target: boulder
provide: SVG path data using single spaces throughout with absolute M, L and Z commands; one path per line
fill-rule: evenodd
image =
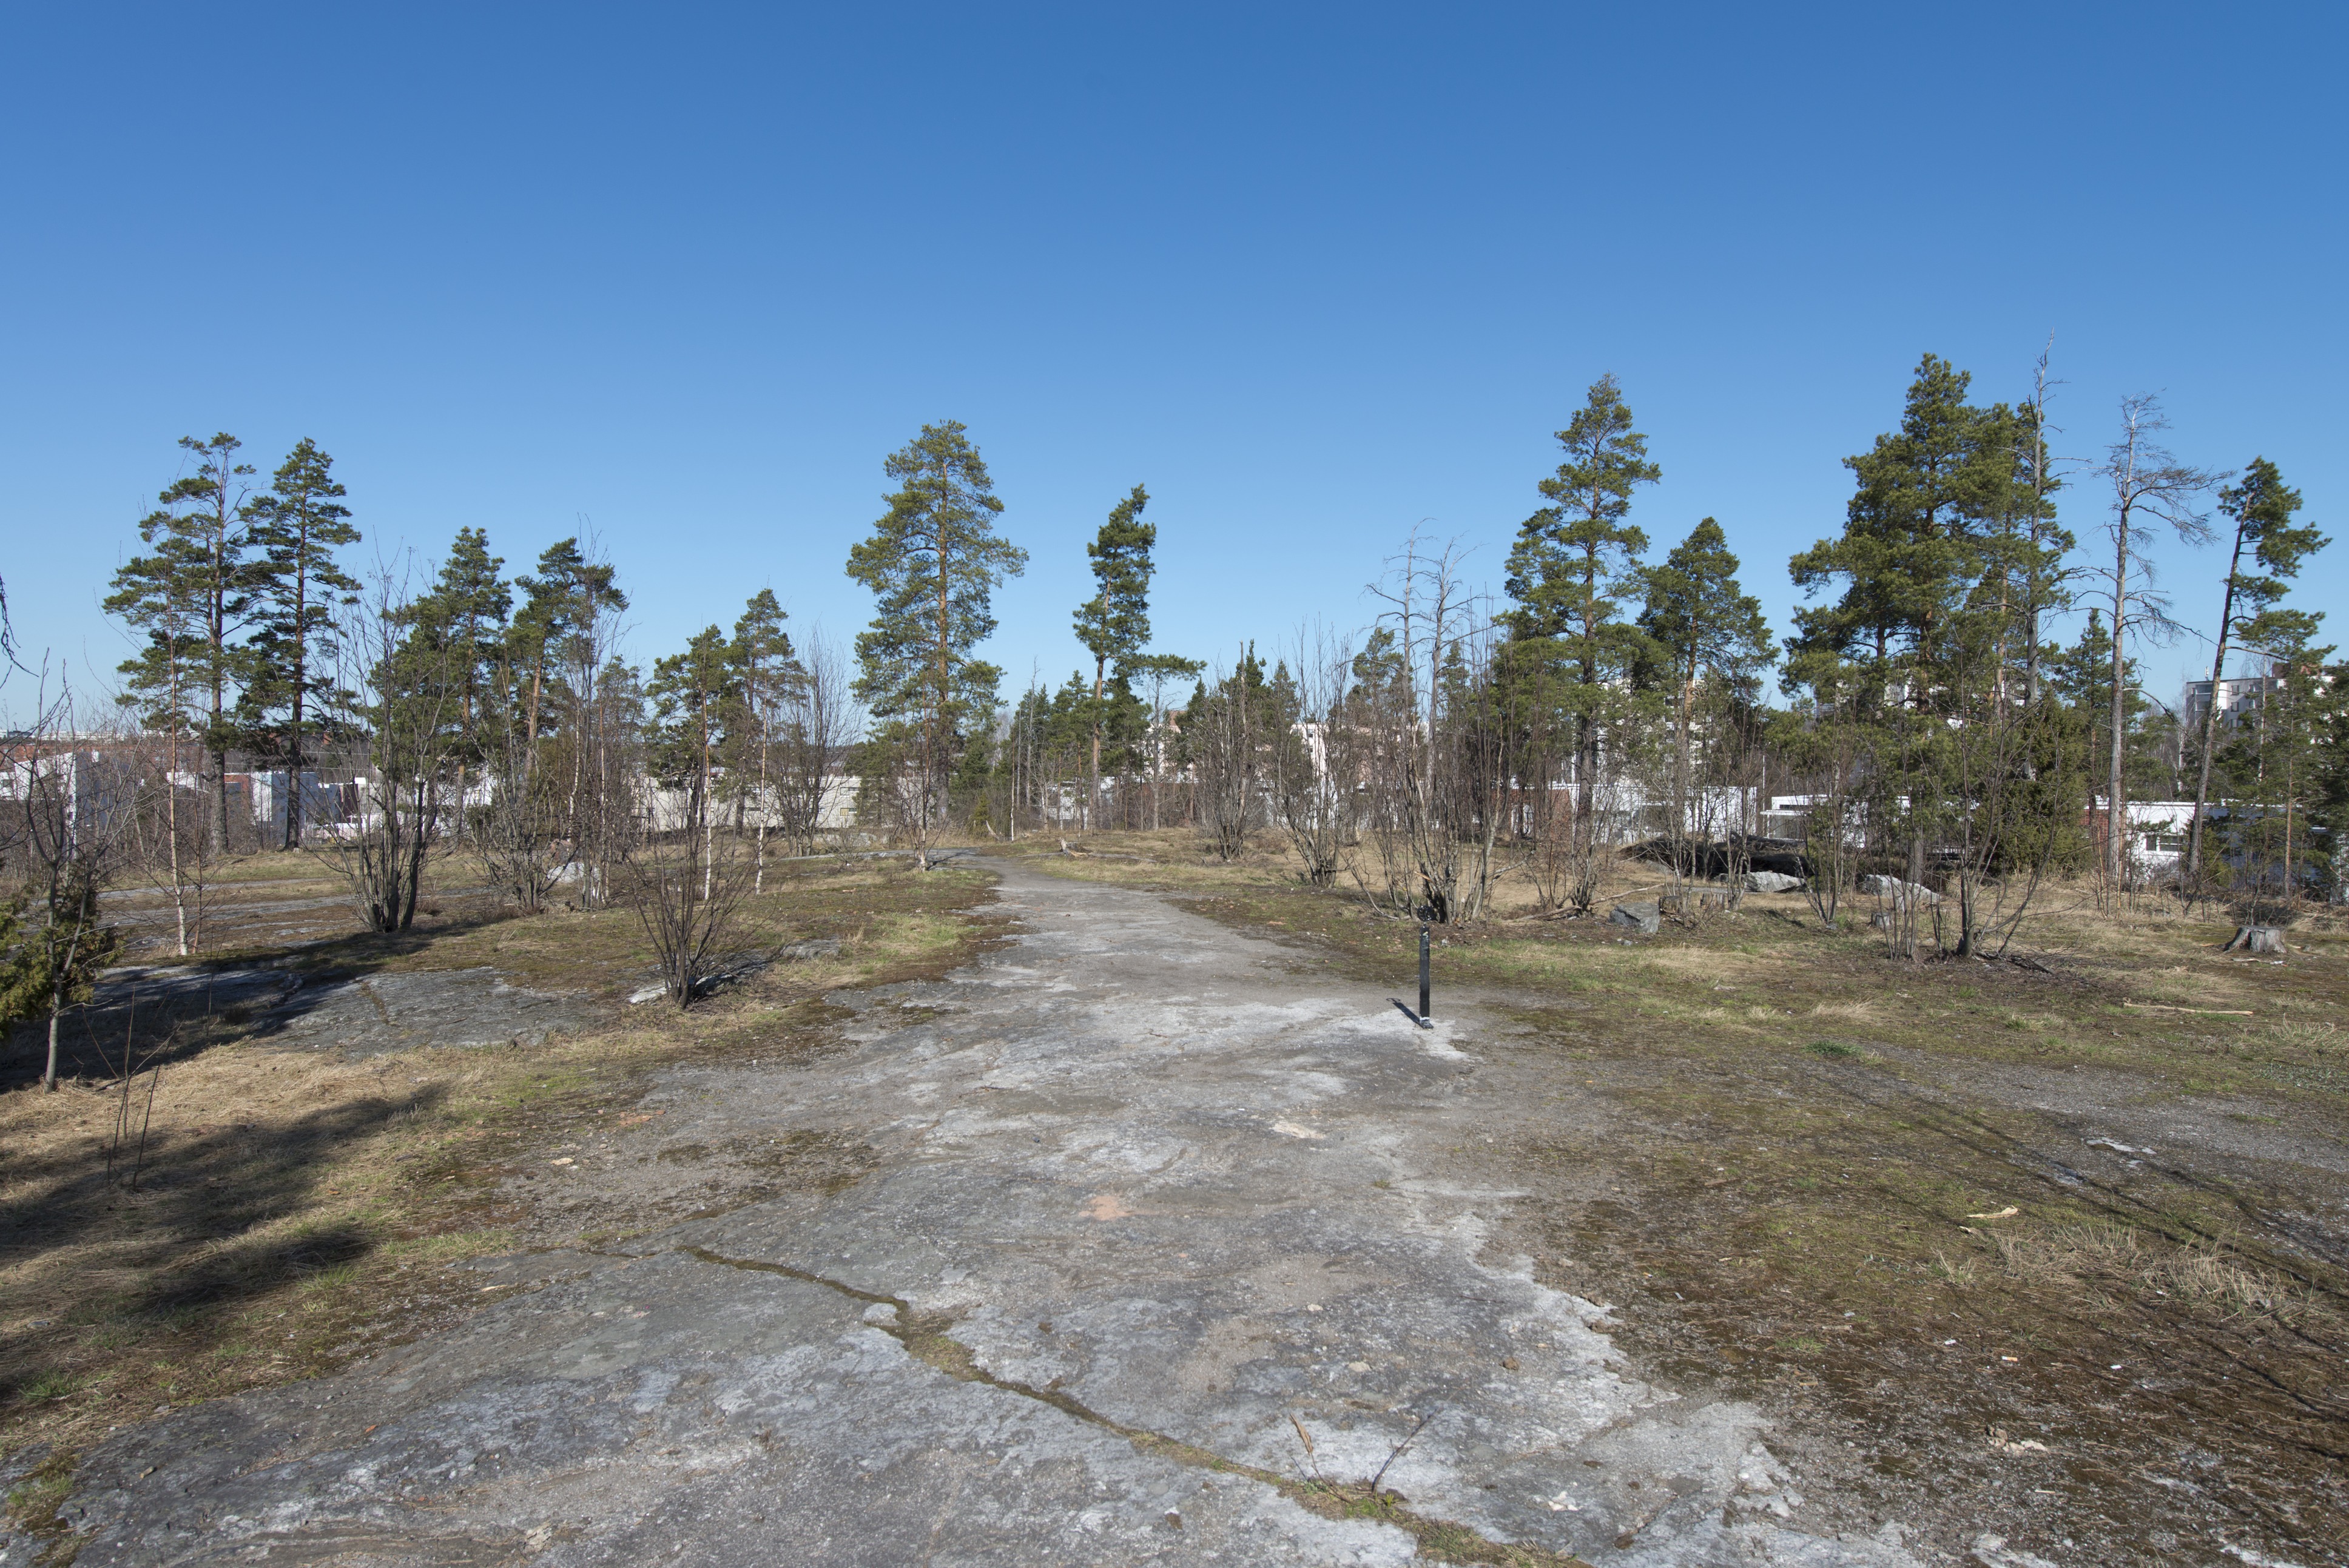
M 1746 891 L 1762 893 L 1777 893 L 1801 891 L 1805 884 L 1803 878 L 1770 871 L 1752 871 L 1744 877 L 1744 885 Z
M 1634 930 L 1642 934 L 1655 934 L 1661 930 L 1661 913 L 1659 903 L 1651 901 L 1615 904 L 1609 917 L 1609 923 Z
M 1889 876 L 1870 875 L 1858 879 L 1857 889 L 1860 892 L 1887 899 L 1896 907 L 1904 907 L 1912 903 L 1919 907 L 1931 907 L 1940 903 L 1940 896 L 1921 885 Z

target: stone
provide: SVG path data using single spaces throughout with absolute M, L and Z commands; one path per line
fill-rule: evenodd
M 1747 892 L 1764 893 L 1778 893 L 1802 891 L 1806 881 L 1800 877 L 1772 871 L 1754 871 L 1746 873 L 1744 879 L 1744 886 Z
M 1660 903 L 1652 900 L 1615 904 L 1609 917 L 1609 923 L 1635 930 L 1642 934 L 1655 934 L 1661 930 L 1661 915 Z
M 1940 895 L 1921 885 L 1893 877 L 1869 874 L 1859 879 L 1857 888 L 1860 892 L 1887 899 L 1898 908 L 1912 903 L 1919 907 L 1931 907 L 1940 903 Z

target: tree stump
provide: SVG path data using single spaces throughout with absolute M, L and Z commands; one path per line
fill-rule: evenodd
M 2240 928 L 2223 951 L 2231 952 L 2240 950 L 2257 954 L 2283 954 L 2284 947 L 2281 928 L 2268 926 L 2246 925 Z

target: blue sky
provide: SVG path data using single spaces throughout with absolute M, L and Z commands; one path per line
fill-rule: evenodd
M 1067 621 L 1089 590 L 1082 545 L 1119 494 L 1146 481 L 1160 537 L 1156 645 L 1204 657 L 1371 614 L 1361 589 L 1414 524 L 1468 542 L 1491 583 L 1588 383 L 1616 373 L 1666 475 L 1634 512 L 1661 548 L 1714 514 L 1781 633 L 1794 601 L 1785 559 L 1841 524 L 1848 455 L 1894 422 L 1911 366 L 1929 349 L 1973 371 L 1978 397 L 2015 398 L 2052 333 L 2062 450 L 2095 457 L 2124 393 L 2162 391 L 2185 459 L 2223 469 L 2268 455 L 2336 534 L 2342 513 L 2343 11 L 2318 6 L 1570 7 L 610 8 L 606 7 L 13 7 L 0 22 L 0 535 L 20 640 L 102 671 L 122 655 L 96 603 L 188 433 L 236 432 L 264 470 L 302 435 L 334 453 L 369 544 L 438 552 L 459 525 L 484 526 L 511 567 L 592 526 L 634 598 L 631 652 L 648 660 L 771 585 L 804 627 L 853 634 L 870 609 L 840 567 L 880 508 L 882 458 L 928 419 L 963 419 L 988 459 L 1030 571 L 999 596 L 999 663 L 1062 680 L 1081 656 Z M 2189 624 L 2215 619 L 2216 553 L 2165 550 L 2163 567 Z M 2303 576 L 2302 604 L 2349 603 L 2348 538 Z M 2147 656 L 2158 692 L 2203 655 L 2192 642 Z M 2065 517 L 2085 536 L 2101 516 L 2083 482 Z

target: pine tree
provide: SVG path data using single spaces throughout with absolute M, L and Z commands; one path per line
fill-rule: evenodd
M 2009 577 L 2044 563 L 2015 539 L 2042 540 L 2045 528 L 2023 526 L 2044 508 L 2044 483 L 2017 490 L 2016 415 L 2003 405 L 1983 409 L 1966 402 L 1971 377 L 1937 356 L 1925 354 L 1911 378 L 1899 427 L 1845 461 L 1856 480 L 1841 533 L 1792 557 L 1789 573 L 1806 594 L 1840 585 L 1835 600 L 1797 609 L 1787 647 L 1786 685 L 1812 690 L 1817 719 L 1847 730 L 1839 754 L 1864 758 L 1870 838 L 1879 849 L 1905 841 L 1910 881 L 1925 875 L 1928 842 L 1938 834 L 1978 842 L 1971 815 L 1983 796 L 1956 780 L 1977 759 L 1955 756 L 1948 743 L 1953 727 L 1982 726 L 2006 683 L 1998 651 L 2024 642 L 2007 634 L 2029 616 Z M 1897 950 L 1915 934 L 1903 931 Z
M 250 542 L 249 490 L 243 481 L 256 470 L 234 459 L 242 442 L 221 432 L 208 440 L 184 436 L 178 444 L 195 459 L 196 468 L 160 491 L 159 509 L 140 522 L 140 538 L 154 551 L 118 570 L 105 609 L 148 635 L 148 645 L 119 667 L 144 722 L 173 734 L 192 733 L 210 757 L 213 851 L 224 852 L 227 841 L 226 753 L 236 738 L 229 697 L 244 670 L 244 651 L 233 641 L 252 612 L 254 579 L 245 558 Z
M 460 830 L 466 825 L 468 779 L 474 769 L 486 766 L 491 754 L 484 731 L 513 597 L 511 585 L 501 575 L 503 560 L 491 555 L 483 529 L 460 527 L 431 589 L 409 608 L 404 617 L 416 642 L 432 646 L 458 702 L 450 749 L 457 765 L 456 809 Z
M 626 611 L 628 597 L 616 586 L 616 567 L 589 560 L 574 535 L 543 551 L 533 575 L 517 578 L 514 584 L 525 595 L 523 606 L 514 615 L 508 635 L 509 660 L 518 678 L 527 678 L 527 689 L 520 695 L 525 754 L 534 758 L 552 683 L 560 681 L 563 663 L 579 652 L 574 642 L 602 614 Z
M 1798 610 L 1792 650 L 1797 665 L 1817 658 L 1868 657 L 1889 683 L 1898 682 L 1903 664 L 1929 671 L 1941 651 L 1937 641 L 1982 574 L 1981 542 L 1986 521 L 1998 509 L 2010 449 L 1992 413 L 1965 403 L 1971 377 L 1929 353 L 1916 369 L 1898 430 L 1878 436 L 1870 450 L 1844 459 L 1857 480 L 1842 534 L 1794 556 L 1789 567 L 1796 586 L 1811 593 L 1839 579 L 1844 590 L 1833 603 Z
M 740 722 L 729 727 L 735 741 L 730 765 L 740 769 L 745 786 L 736 791 L 739 829 L 741 801 L 754 787 L 760 813 L 756 840 L 753 892 L 763 891 L 764 848 L 770 808 L 770 774 L 774 721 L 778 707 L 805 677 L 782 624 L 788 618 L 771 589 L 762 589 L 748 601 L 744 614 L 737 620 L 728 653 L 743 711 Z M 740 754 L 746 748 L 754 754 L 755 772 Z
M 876 718 L 910 727 L 908 759 L 915 771 L 907 801 L 920 865 L 927 869 L 929 835 L 962 740 L 973 722 L 993 719 L 1000 670 L 971 656 L 974 647 L 996 628 L 990 596 L 1003 577 L 1023 573 L 1027 553 L 994 532 L 994 519 L 1003 511 L 979 454 L 957 420 L 925 426 L 916 438 L 886 459 L 884 471 L 901 487 L 885 498 L 889 509 L 849 555 L 847 573 L 877 595 L 875 618 L 854 644 L 861 672 L 854 689 Z
M 1743 593 L 1735 576 L 1741 562 L 1727 548 L 1724 532 L 1713 518 L 1706 517 L 1660 563 L 1644 572 L 1646 599 L 1639 627 L 1663 655 L 1671 675 L 1676 713 L 1675 838 L 1686 831 L 1690 794 L 1692 710 L 1700 676 L 1710 676 L 1725 693 L 1747 686 L 1771 661 L 1773 651 L 1768 627 L 1757 599 Z
M 2293 899 L 2307 868 L 2329 866 L 2330 857 L 2321 847 L 2312 855 L 2311 818 L 2323 820 L 2330 746 L 2338 735 L 2349 695 L 2337 686 L 2338 672 L 2326 666 L 2336 649 L 2316 645 L 2323 614 L 2271 606 L 2241 623 L 2242 643 L 2259 651 L 2265 675 L 2256 705 L 2220 758 L 2230 771 L 2229 794 L 2248 811 L 2233 812 L 2235 850 L 2251 876 L 2256 901 L 2273 879 L 2282 900 Z
M 1149 640 L 1148 594 L 1156 528 L 1139 520 L 1149 498 L 1143 485 L 1138 484 L 1113 508 L 1087 551 L 1097 584 L 1097 594 L 1076 611 L 1073 631 L 1096 661 L 1092 697 L 1089 816 L 1097 817 L 1100 807 L 1101 760 L 1104 723 L 1103 693 L 1108 671 L 1114 661 L 1122 679 L 1131 675 L 1131 662 Z
M 2251 459 L 2240 484 L 2219 490 L 2220 510 L 2235 521 L 2229 570 L 2223 587 L 2221 614 L 2217 624 L 2209 699 L 2201 717 L 2198 783 L 2185 868 L 2189 882 L 2199 877 L 2221 686 L 2230 636 L 2240 622 L 2262 614 L 2287 593 L 2289 578 L 2296 576 L 2303 557 L 2324 548 L 2329 542 L 2313 525 L 2296 525 L 2292 519 L 2302 504 L 2301 493 L 2284 483 L 2276 466 L 2262 457 Z M 2243 559 L 2247 545 L 2261 572 L 2256 574 L 2244 571 Z
M 723 633 L 714 624 L 693 636 L 683 653 L 657 660 L 645 694 L 653 701 L 654 724 L 651 762 L 656 775 L 667 784 L 686 789 L 688 804 L 685 830 L 701 841 L 702 898 L 709 898 L 715 864 L 713 798 L 718 756 L 726 745 L 725 721 L 730 712 L 740 712 L 740 669 Z
M 1515 641 L 1550 641 L 1571 675 L 1566 703 L 1575 739 L 1578 830 L 1587 836 L 1590 830 L 1599 739 L 1609 682 L 1629 672 L 1640 651 L 1640 634 L 1621 614 L 1638 587 L 1638 560 L 1649 542 L 1643 531 L 1627 521 L 1636 487 L 1660 481 L 1661 467 L 1646 458 L 1646 438 L 1636 430 L 1612 374 L 1595 382 L 1567 428 L 1556 434 L 1567 455 L 1554 476 L 1539 482 L 1539 491 L 1549 503 L 1526 521 L 1507 559 L 1506 590 L 1517 605 L 1503 616 Z
M 284 848 L 298 848 L 302 832 L 304 763 L 317 707 L 333 692 L 334 593 L 356 594 L 359 584 L 336 564 L 333 552 L 361 539 L 342 500 L 347 490 L 332 476 L 332 459 L 305 437 L 274 473 L 270 491 L 254 500 L 251 539 L 259 558 L 254 564 L 254 596 L 258 605 L 248 682 L 239 706 L 246 732 L 285 763 L 288 781 Z
M 418 619 L 438 624 L 455 653 L 460 687 L 460 724 L 469 762 L 480 762 L 483 750 L 479 738 L 487 702 L 489 686 L 504 645 L 504 635 L 513 600 L 512 586 L 501 576 L 504 559 L 490 555 L 486 532 L 480 528 L 460 528 L 435 583 L 418 607 Z

